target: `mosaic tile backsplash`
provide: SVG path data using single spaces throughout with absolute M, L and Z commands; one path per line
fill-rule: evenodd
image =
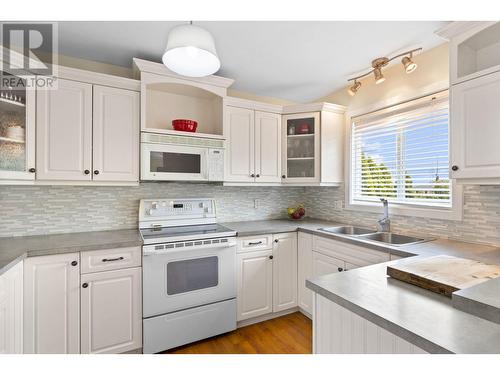
M 274 219 L 286 217 L 286 208 L 302 202 L 304 188 L 289 187 L 227 187 L 210 184 L 180 183 L 142 183 L 137 187 L 41 186 L 0 186 L 0 237 L 104 230 L 137 228 L 139 200 L 143 198 L 215 198 L 217 203 L 217 215 L 220 222 L 228 221 Z M 254 208 L 254 199 L 258 199 L 258 208 Z
M 452 221 L 404 216 L 397 216 L 391 215 L 391 230 L 398 233 L 429 237 L 453 239 L 468 242 L 496 245 L 500 245 L 500 186 L 464 186 L 464 208 L 462 221 Z M 328 220 L 335 220 L 343 223 L 371 227 L 376 227 L 376 223 L 382 214 L 382 205 L 379 214 L 340 209 L 335 208 L 334 201 L 339 200 L 345 201 L 344 188 L 318 187 L 307 187 L 305 191 L 305 203 L 308 216 Z
M 308 217 L 342 222 L 348 224 L 375 227 L 379 214 L 360 212 L 335 208 L 334 201 L 344 200 L 344 189 L 327 187 L 227 187 L 210 184 L 178 183 L 143 183 L 137 187 L 29 186 L 0 186 L 0 237 L 54 233 L 81 232 L 85 231 L 137 228 L 138 205 L 141 198 L 171 198 L 204 197 L 216 198 L 217 204 L 217 213 L 220 222 L 285 218 L 287 207 L 305 203 Z M 451 221 L 401 216 L 390 216 L 393 231 L 402 233 L 452 239 L 485 244 L 500 245 L 500 186 L 465 186 L 464 191 L 464 215 L 462 221 Z M 258 199 L 258 208 L 254 208 L 254 199 Z

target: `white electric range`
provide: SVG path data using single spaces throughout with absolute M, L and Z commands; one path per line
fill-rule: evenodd
M 217 223 L 215 199 L 145 199 L 140 201 L 139 216 L 139 228 L 144 241 L 143 250 L 143 353 L 155 353 L 236 329 L 236 232 Z

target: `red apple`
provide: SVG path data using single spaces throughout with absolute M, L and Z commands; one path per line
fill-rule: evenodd
M 304 216 L 305 214 L 305 209 L 304 207 L 300 207 L 297 211 L 299 213 L 300 217 Z
M 299 212 L 297 211 L 296 211 L 292 214 L 292 218 L 295 219 L 300 219 L 301 216 Z

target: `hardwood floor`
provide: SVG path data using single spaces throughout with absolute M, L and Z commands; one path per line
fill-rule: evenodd
M 164 354 L 310 354 L 312 351 L 312 321 L 299 312 L 298 312 L 263 322 L 240 328 L 235 331 L 231 332 L 164 352 Z

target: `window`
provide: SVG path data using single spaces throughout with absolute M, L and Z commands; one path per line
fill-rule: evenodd
M 431 206 L 435 208 L 452 208 L 452 186 L 449 176 L 449 144 L 448 91 L 430 96 L 352 119 L 351 138 L 351 169 L 350 204 L 377 202 L 382 197 L 399 204 L 422 206 Z

